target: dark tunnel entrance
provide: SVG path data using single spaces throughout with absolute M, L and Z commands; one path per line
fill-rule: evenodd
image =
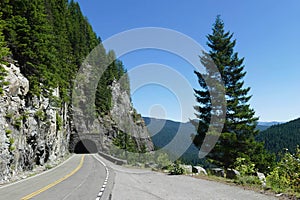
M 98 151 L 96 143 L 94 141 L 86 139 L 84 139 L 77 142 L 77 144 L 75 146 L 74 152 L 80 154 L 97 153 Z

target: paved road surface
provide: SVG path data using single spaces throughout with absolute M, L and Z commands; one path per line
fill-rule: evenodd
M 125 168 L 114 164 L 102 158 L 99 155 L 91 154 L 85 156 L 81 166 L 82 155 L 75 155 L 62 165 L 46 173 L 12 185 L 0 188 L 0 200 L 14 200 L 21 199 L 34 192 L 48 185 L 55 184 L 53 187 L 50 187 L 43 191 L 28 199 L 59 200 L 95 200 L 100 191 L 106 177 L 106 170 L 105 165 L 109 168 L 109 179 L 103 194 L 100 200 L 108 200 L 112 191 L 112 200 L 236 200 L 266 200 L 277 199 L 274 197 L 265 195 L 237 187 L 215 182 L 193 178 L 186 176 L 171 176 L 146 170 L 132 169 Z M 106 164 L 101 164 L 101 159 Z
M 66 162 L 60 166 L 52 170 L 51 171 L 24 181 L 8 186 L 0 188 L 0 200 L 15 200 L 23 198 L 32 193 L 37 194 L 31 199 L 29 195 L 27 199 L 42 200 L 77 200 L 95 200 L 103 184 L 106 177 L 106 168 L 98 160 L 97 156 L 92 154 L 87 155 L 74 155 Z M 103 197 L 109 195 L 109 188 L 103 193 Z M 35 192 L 46 186 L 46 190 L 40 193 Z M 81 166 L 81 160 L 83 161 Z M 81 158 L 84 156 L 84 159 Z
M 115 172 L 115 184 L 112 193 L 112 200 L 267 200 L 278 199 L 272 196 L 268 196 L 252 191 L 243 189 L 239 187 L 224 184 L 216 182 L 199 179 L 187 176 L 171 176 L 160 173 L 149 171 L 134 169 L 127 169 L 113 164 L 107 161 L 104 162 L 111 167 Z

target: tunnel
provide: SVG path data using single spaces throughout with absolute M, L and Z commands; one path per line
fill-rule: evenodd
M 88 139 L 85 139 L 78 141 L 75 146 L 74 151 L 74 153 L 81 154 L 97 153 L 98 151 L 98 149 L 96 143 L 93 141 Z

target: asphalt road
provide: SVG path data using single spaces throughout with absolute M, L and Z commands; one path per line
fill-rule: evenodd
M 112 192 L 112 200 L 272 200 L 277 198 L 273 196 L 269 196 L 249 190 L 245 190 L 242 188 L 208 180 L 198 179 L 188 176 L 180 175 L 182 176 L 172 176 L 160 173 L 154 172 L 150 170 L 130 169 L 119 166 L 105 160 L 105 163 L 112 168 L 115 173 L 115 183 Z
M 84 155 L 74 155 L 63 164 L 45 173 L 17 183 L 6 186 L 0 188 L 0 200 L 16 200 L 21 199 L 25 200 L 30 199 L 39 200 L 37 199 L 50 200 L 100 200 L 97 196 L 101 193 L 101 200 L 109 200 L 107 199 L 118 200 L 236 200 L 269 200 L 278 198 L 258 193 L 250 190 L 245 190 L 239 187 L 233 186 L 211 181 L 199 179 L 187 176 L 171 176 L 164 174 L 142 169 L 131 169 L 116 165 L 102 158 L 96 154 L 88 154 Z
M 6 186 L 0 188 L 0 199 L 7 200 L 29 199 L 40 200 L 87 200 L 95 200 L 97 197 L 105 181 L 107 172 L 105 167 L 101 162 L 98 155 L 91 154 L 81 155 L 74 155 L 64 163 L 56 168 L 53 169 L 48 172 L 42 174 L 20 182 Z M 102 199 L 107 198 L 109 195 L 112 188 L 112 183 L 108 183 L 106 188 L 102 194 Z M 113 178 L 113 172 L 110 176 Z

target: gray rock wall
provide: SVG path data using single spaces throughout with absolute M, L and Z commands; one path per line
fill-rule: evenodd
M 113 106 L 111 110 L 111 116 L 113 120 L 117 125 L 119 130 L 120 130 L 133 136 L 136 140 L 140 149 L 143 144 L 148 151 L 154 149 L 154 147 L 147 128 L 144 121 L 141 116 L 133 107 L 130 99 L 130 95 L 126 91 L 122 91 L 120 83 L 116 82 L 113 82 L 111 87 L 112 93 L 112 104 Z
M 136 112 L 131 103 L 129 94 L 121 90 L 120 83 L 114 82 L 111 87 L 113 107 L 109 115 L 96 118 L 93 122 L 87 121 L 85 115 L 79 110 L 73 110 L 73 115 L 77 113 L 73 120 L 68 110 L 68 105 L 57 105 L 57 99 L 59 99 L 59 88 L 54 90 L 51 98 L 39 97 L 29 97 L 29 82 L 20 72 L 19 68 L 12 63 L 4 67 L 8 73 L 6 79 L 10 84 L 4 87 L 4 93 L 0 98 L 0 184 L 8 181 L 12 179 L 22 172 L 31 170 L 37 165 L 46 165 L 46 163 L 51 163 L 64 156 L 69 150 L 73 151 L 78 141 L 85 139 L 93 140 L 97 146 L 99 151 L 108 151 L 113 140 L 120 131 L 130 134 L 135 138 L 139 148 L 145 147 L 149 151 L 153 150 L 153 145 L 144 122 L 140 115 Z M 79 100 L 84 102 L 84 98 Z
M 129 134 L 134 137 L 140 150 L 146 147 L 146 150 L 151 151 L 154 149 L 153 144 L 146 126 L 142 118 L 136 111 L 131 103 L 129 94 L 122 90 L 120 83 L 114 81 L 111 86 L 112 96 L 112 108 L 108 115 L 100 116 L 90 121 L 90 118 L 86 118 L 86 106 L 83 110 L 78 105 L 74 110 L 75 115 L 74 121 L 76 129 L 76 132 L 72 133 L 71 137 L 70 146 L 70 151 L 73 152 L 79 140 L 90 139 L 92 134 L 94 134 L 93 138 L 95 143 L 98 144 L 100 140 L 101 145 L 98 146 L 98 151 L 109 152 L 110 148 L 112 144 L 112 140 L 117 136 L 118 132 L 122 131 L 121 132 Z M 86 83 L 84 84 L 80 84 L 80 87 L 78 87 L 78 93 L 82 95 L 78 95 L 78 99 L 83 102 L 82 105 L 87 105 L 88 103 L 87 98 L 85 94 L 86 91 L 90 91 L 84 87 L 90 85 Z
M 29 81 L 20 73 L 20 69 L 12 64 L 7 66 L 3 66 L 9 74 L 5 78 L 10 84 L 4 87 L 4 95 L 0 96 L 0 183 L 9 180 L 22 171 L 30 170 L 36 165 L 43 165 L 47 162 L 55 161 L 58 157 L 62 157 L 68 151 L 69 129 L 67 119 L 67 107 L 65 104 L 62 108 L 56 107 L 54 100 L 42 97 L 35 97 L 28 99 L 27 94 L 29 90 Z M 58 89 L 53 91 L 53 96 L 58 97 L 59 93 Z

